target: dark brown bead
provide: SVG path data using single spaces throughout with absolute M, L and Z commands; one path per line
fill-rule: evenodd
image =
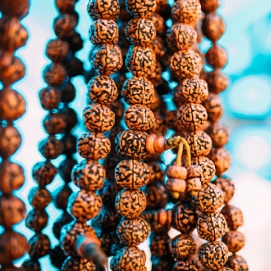
M 43 126 L 45 130 L 49 135 L 53 135 L 57 134 L 62 133 L 65 131 L 66 125 L 65 116 L 59 112 L 55 113 L 49 112 L 51 113 L 47 114 L 43 120 Z
M 69 196 L 72 194 L 72 191 L 70 187 L 66 184 L 65 185 L 55 190 L 54 189 L 53 196 L 53 201 L 55 206 L 59 209 L 66 210 Z
M 194 260 L 187 260 L 185 261 L 179 261 L 174 264 L 173 271 L 196 271 L 200 270 L 200 266 L 198 262 Z
M 30 257 L 36 259 L 43 257 L 49 254 L 50 248 L 50 240 L 47 235 L 40 233 L 38 234 L 36 234 L 30 238 L 29 242 L 30 248 L 31 246 L 29 253 Z
M 211 94 L 213 93 L 209 94 L 207 99 L 203 102 L 204 107 L 205 107 L 208 114 L 208 120 L 212 121 L 210 122 L 215 122 L 219 120 L 222 117 L 223 113 L 222 105 L 220 100 L 216 94 Z
M 137 217 L 145 210 L 147 203 L 146 198 L 144 194 L 141 190 L 134 190 L 127 189 L 120 191 L 117 195 L 115 201 L 115 207 L 118 212 L 123 216 L 124 216 L 129 219 L 132 219 Z
M 129 14 L 134 17 L 147 18 L 151 17 L 151 16 L 155 11 L 157 6 L 155 0 L 151 0 L 148 2 L 146 2 L 142 0 L 125 0 L 126 9 Z
M 84 158 L 90 159 L 93 160 L 97 160 L 105 158 L 109 153 L 111 149 L 111 144 L 109 139 L 105 137 L 102 133 L 94 133 L 90 134 L 83 134 L 78 140 L 78 151 L 80 155 Z
M 62 152 L 63 148 L 62 142 L 54 137 L 55 136 L 51 136 L 45 139 L 44 139 L 39 143 L 38 148 L 41 154 L 47 159 L 54 159 L 58 157 Z
M 29 259 L 25 261 L 24 262 L 22 265 L 23 270 L 26 271 L 41 271 L 41 267 L 38 259 Z
M 227 64 L 228 60 L 228 55 L 226 50 L 222 47 L 216 44 L 214 44 L 207 52 L 205 55 L 206 57 L 207 62 L 213 67 L 218 68 L 222 68 Z
M 57 239 L 60 239 L 61 234 L 61 230 L 64 226 L 73 221 L 74 221 L 74 219 L 68 212 L 64 211 L 57 219 L 56 218 L 53 224 L 52 231 L 54 235 Z
M 212 141 L 209 135 L 202 131 L 196 131 L 191 133 L 190 133 L 186 139 L 190 147 L 191 155 L 194 156 L 207 156 L 209 153 L 211 149 L 212 145 Z
M 63 180 L 63 181 L 67 183 L 71 182 L 71 173 L 73 168 L 77 163 L 77 162 L 74 158 L 70 157 L 67 157 L 67 158 L 61 161 L 58 167 L 58 172 L 60 176 Z
M 56 40 L 50 40 L 47 45 L 46 49 L 46 53 L 47 57 L 53 61 L 53 62 L 60 63 L 65 60 L 65 59 L 68 55 L 69 51 L 69 45 L 65 41 L 58 39 L 54 39 Z
M 235 187 L 233 182 L 232 182 L 230 178 L 222 176 L 217 178 L 216 179 L 214 183 L 215 185 L 221 189 L 224 193 L 224 203 L 226 204 L 231 200 L 233 196 L 235 191 Z
M 80 35 L 80 34 L 76 32 L 72 32 L 74 33 L 69 37 L 64 39 L 69 43 L 70 49 L 73 52 L 71 53 L 75 53 L 83 48 L 83 40 Z
M 168 245 L 170 241 L 170 239 L 167 233 L 155 234 L 157 233 L 152 232 L 150 236 L 150 246 L 151 254 L 159 257 L 168 256 L 169 254 L 169 247 Z M 153 260 L 152 263 L 153 265 Z
M 201 246 L 199 250 L 199 257 L 201 262 L 203 266 L 212 270 L 218 270 L 223 267 L 226 262 L 228 259 L 228 249 L 227 247 L 224 243 L 220 241 L 215 241 L 217 242 L 212 242 L 206 243 Z
M 158 136 L 165 136 L 165 135 L 167 131 L 167 127 L 165 121 L 165 117 L 158 112 L 154 112 L 155 121 L 153 126 L 152 129 L 149 130 L 150 133 L 153 133 L 157 135 Z
M 64 106 L 59 112 L 63 114 L 64 116 L 65 114 L 66 127 L 66 131 L 72 130 L 77 123 L 77 115 L 74 109 L 70 108 L 66 105 L 64 105 Z
M 74 7 L 76 0 L 56 0 L 56 5 L 58 9 L 61 13 L 72 13 L 74 11 Z
M 221 212 L 224 216 L 227 222 L 227 224 L 230 230 L 236 230 L 241 226 L 244 224 L 243 214 L 241 210 L 231 205 L 225 205 L 221 211 Z
M 43 88 L 39 93 L 39 96 L 42 108 L 46 110 L 50 110 L 57 109 L 61 100 L 61 93 L 57 88 L 53 87 L 45 87 L 47 88 Z
M 247 263 L 245 259 L 242 257 L 238 255 L 234 254 L 229 257 L 227 262 L 225 266 L 229 267 L 230 268 L 234 271 L 241 271 L 239 270 L 245 271 L 249 271 L 249 268 Z
M 77 137 L 72 134 L 68 133 L 65 133 L 61 140 L 63 144 L 63 151 L 62 153 L 68 156 L 69 156 L 76 153 L 77 149 Z
M 67 71 L 67 75 L 71 78 L 72 77 L 78 76 L 83 74 L 84 71 L 83 62 L 72 54 L 69 54 L 68 56 L 63 63 L 65 66 Z
M 151 48 L 147 47 L 146 48 L 139 46 L 133 46 L 135 45 L 131 46 L 130 45 L 127 55 L 126 54 L 125 64 L 128 70 L 133 73 L 134 76 L 143 77 L 145 77 L 153 71 L 154 71 L 156 62 L 156 58 L 155 54 Z
M 87 8 L 89 15 L 93 20 L 102 19 L 108 19 L 114 20 L 118 18 L 120 10 L 120 8 L 118 0 L 107 0 L 106 2 L 103 0 L 89 0 L 89 2 Z
M 96 72 L 102 75 L 106 75 L 108 76 L 116 72 L 122 67 L 123 63 L 122 56 L 120 48 L 116 45 L 110 44 L 105 44 L 107 45 L 103 45 L 95 47 L 94 48 L 91 53 L 91 63 L 94 68 L 95 68 Z
M 35 164 L 32 170 L 32 176 L 36 183 L 38 183 L 39 186 L 44 187 L 52 182 L 57 172 L 57 168 L 52 164 L 51 165 L 50 161 L 42 161 L 44 162 L 39 162 Z
M 98 104 L 92 104 L 94 105 L 89 105 L 85 108 L 83 112 L 84 116 L 84 123 L 87 129 L 91 131 L 98 132 L 107 132 L 112 129 L 112 128 L 115 123 L 115 114 L 106 106 Z
M 165 21 L 163 17 L 157 13 L 157 11 L 156 9 L 156 13 L 152 14 L 152 17 L 151 15 L 150 19 L 152 22 L 154 24 L 157 35 L 164 35 L 165 31 Z M 157 0 L 156 3 L 158 2 Z
M 241 232 L 235 231 L 229 231 L 222 237 L 222 241 L 226 244 L 230 252 L 235 253 L 242 249 L 244 247 L 245 243 L 245 237 Z
M 158 36 L 157 36 L 150 46 L 151 46 L 152 49 L 156 55 L 156 58 L 158 58 L 162 57 L 166 54 L 165 43 L 164 39 Z M 160 62 L 158 60 L 156 63 L 156 67 L 158 67 L 157 64 L 159 63 L 161 67 L 159 67 L 161 70 L 162 72 L 162 67 Z
M 214 242 L 215 241 L 223 236 L 227 231 L 227 225 L 226 221 L 224 217 L 221 213 L 217 212 L 213 212 L 215 213 L 201 213 L 203 214 L 199 216 L 197 223 L 197 229 L 199 237 L 208 241 Z
M 48 214 L 43 210 L 35 210 L 33 209 L 29 211 L 25 220 L 25 223 L 28 228 L 36 232 L 36 233 L 40 233 L 47 225 L 48 221 Z
M 229 84 L 229 78 L 225 75 L 223 73 L 220 69 L 215 69 L 215 70 L 209 73 L 207 73 L 206 81 L 207 81 L 209 89 L 209 92 L 216 94 L 218 94 L 224 90 L 226 89 Z
M 162 66 L 160 62 L 156 61 L 156 65 L 154 70 L 153 72 L 149 74 L 148 79 L 153 83 L 155 87 L 161 84 L 162 80 Z M 152 48 L 155 54 L 156 54 L 154 50 L 155 49 L 157 49 L 152 46 Z M 154 109 L 156 108 L 156 107 L 155 105 L 150 108 Z M 154 103 L 157 101 L 153 100 L 153 104 Z M 159 47 L 158 49 L 159 50 Z
M 25 179 L 24 171 L 22 167 L 18 164 L 5 161 L 0 164 L 0 174 L 1 178 L 0 185 L 0 191 L 4 194 L 10 194 L 15 190 L 19 189 L 24 183 Z
M 94 271 L 96 270 L 95 266 L 93 262 L 87 259 L 83 258 L 78 258 L 68 257 L 63 264 L 61 268 L 61 271 Z
M 216 168 L 216 175 L 220 177 L 225 171 L 227 171 L 230 166 L 231 159 L 229 154 L 227 150 L 223 148 L 219 148 L 217 149 L 212 149 L 209 155 L 209 157 L 213 162 Z
M 88 95 L 91 100 L 95 103 L 98 103 L 103 104 L 107 106 L 109 105 L 117 98 L 118 94 L 118 90 L 114 80 L 107 76 L 101 75 L 102 76 L 97 76 L 93 78 L 89 81 L 88 88 Z
M 46 188 L 35 187 L 30 190 L 28 196 L 29 203 L 33 206 L 34 209 L 39 210 L 45 209 L 49 204 L 52 200 L 50 193 Z
M 75 96 L 75 89 L 74 85 L 70 82 L 68 82 L 62 90 L 61 93 L 61 101 L 67 103 L 69 103 L 74 100 Z
M 204 12 L 209 13 L 215 11 L 220 5 L 220 0 L 200 0 L 201 7 Z
M 29 4 L 30 6 L 29 0 L 19 0 L 15 2 L 11 2 L 8 0 L 2 0 L 0 4 L 0 10 L 4 13 L 2 14 L 6 14 L 17 17 L 22 18 L 28 14 L 29 8 Z
M 127 130 L 117 135 L 115 142 L 116 142 L 116 150 L 119 155 L 134 159 L 138 159 L 140 160 L 145 158 L 149 155 L 148 154 L 146 147 L 146 143 L 148 134 L 146 132 L 133 130 Z
M 53 63 L 46 66 L 43 71 L 43 78 L 45 82 L 51 86 L 59 86 L 63 83 L 66 78 L 67 74 L 65 67 L 61 64 L 57 64 Z
M 56 245 L 55 247 L 51 249 L 49 253 L 50 259 L 51 264 L 55 267 L 57 268 L 61 268 L 66 258 L 66 257 L 63 250 L 61 249 L 60 245 Z
M 62 14 L 64 15 L 60 15 L 54 19 L 53 27 L 56 35 L 61 39 L 70 37 L 73 35 L 75 27 L 76 27 L 77 21 L 75 17 L 69 14 Z
M 146 197 L 147 203 L 147 207 L 153 209 L 160 209 L 165 207 L 168 202 L 168 197 L 169 199 L 168 193 L 163 184 L 158 183 L 155 185 L 148 186 L 147 191 Z
M 207 132 L 210 136 L 212 140 L 213 146 L 217 148 L 221 148 L 222 147 L 228 142 L 229 138 L 229 128 L 225 126 L 218 123 L 214 123 L 208 128 Z
M 232 269 L 227 267 L 222 267 L 224 268 L 219 269 L 219 271 L 234 271 Z

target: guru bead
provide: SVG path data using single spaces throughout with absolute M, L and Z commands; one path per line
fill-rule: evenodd
M 222 208 L 221 212 L 224 216 L 227 222 L 227 224 L 230 230 L 236 230 L 241 226 L 243 225 L 244 221 L 242 211 L 238 208 L 231 205 L 226 205 Z
M 235 253 L 242 249 L 244 247 L 245 243 L 245 237 L 241 232 L 235 231 L 228 231 L 222 238 L 222 240 L 227 246 L 230 252 Z
M 226 204 L 231 200 L 233 196 L 235 191 L 235 187 L 234 184 L 230 178 L 225 177 L 221 176 L 223 177 L 218 177 L 214 182 L 214 184 L 222 190 L 224 194 L 224 203 Z
M 222 242 L 220 241 L 215 241 L 217 242 L 212 242 L 206 243 L 201 246 L 199 250 L 199 257 L 201 262 L 203 266 L 212 270 L 218 270 L 223 267 L 226 262 L 228 258 L 228 249 L 226 245 Z
M 114 20 L 118 18 L 120 10 L 120 8 L 118 0 L 106 0 L 108 1 L 100 0 L 89 0 L 89 2 L 87 8 L 89 15 L 93 20 L 101 19 L 105 19 L 110 20 L 108 19 Z
M 126 9 L 129 14 L 134 17 L 147 18 L 149 18 L 155 11 L 157 6 L 156 4 L 156 0 L 150 0 L 147 2 L 143 0 L 125 0 Z
M 209 157 L 213 162 L 216 168 L 216 174 L 217 176 L 221 176 L 225 171 L 227 171 L 230 166 L 231 159 L 229 154 L 227 150 L 223 148 L 220 148 L 216 149 L 212 149 L 209 155 Z
M 222 68 L 227 64 L 228 60 L 228 55 L 226 50 L 222 47 L 216 44 L 214 44 L 207 52 L 205 55 L 206 57 L 207 62 L 213 67 L 218 68 Z

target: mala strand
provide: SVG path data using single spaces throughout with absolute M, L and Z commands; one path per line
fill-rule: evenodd
M 234 254 L 242 249 L 245 243 L 245 238 L 243 234 L 237 231 L 238 227 L 243 226 L 243 215 L 241 210 L 233 206 L 228 204 L 234 194 L 234 184 L 230 179 L 222 174 L 230 167 L 230 157 L 228 153 L 223 147 L 228 141 L 229 135 L 228 128 L 218 123 L 218 121 L 222 114 L 221 104 L 218 99 L 217 95 L 226 88 L 228 84 L 228 80 L 222 72 L 221 70 L 226 64 L 228 60 L 227 51 L 217 44 L 217 42 L 225 31 L 225 24 L 223 20 L 219 15 L 215 13 L 220 4 L 218 0 L 214 1 L 206 0 L 201 2 L 201 3 L 205 16 L 203 20 L 202 30 L 205 35 L 213 44 L 206 54 L 206 61 L 213 68 L 213 72 L 207 73 L 209 88 L 211 93 L 206 101 L 208 115 L 211 123 L 207 131 L 212 138 L 213 148 L 210 153 L 210 157 L 213 161 L 216 167 L 216 173 L 217 177 L 214 182 L 224 193 L 224 206 L 221 211 L 226 219 L 229 230 L 223 237 L 222 241 L 227 245 L 229 250 L 232 254 L 225 265 L 235 271 L 240 269 L 243 270 L 249 270 L 247 263 L 241 256 Z
M 0 154 L 1 158 L 0 171 L 1 178 L 0 185 L 1 196 L 0 197 L 0 225 L 4 227 L 4 232 L 0 236 L 0 260 L 1 270 L 11 271 L 20 270 L 13 265 L 13 261 L 22 257 L 28 250 L 27 240 L 23 235 L 13 230 L 13 226 L 23 220 L 26 212 L 25 203 L 19 198 L 13 195 L 13 191 L 19 189 L 24 183 L 24 170 L 20 165 L 11 161 L 11 157 L 20 148 L 22 139 L 20 134 L 14 126 L 13 121 L 20 118 L 25 112 L 25 101 L 21 94 L 11 88 L 12 84 L 24 77 L 25 73 L 25 67 L 21 60 L 14 56 L 15 51 L 26 44 L 28 37 L 27 30 L 21 25 L 20 20 L 28 14 L 29 6 L 28 0 L 22 0 L 11 3 L 7 0 L 3 0 L 0 4 L 0 10 L 2 14 L 0 21 L 0 65 L 1 69 L 0 78 L 3 87 L 0 93 Z
M 103 159 L 109 154 L 111 147 L 110 140 L 105 137 L 103 133 L 110 131 L 115 123 L 115 115 L 108 107 L 118 96 L 117 88 L 114 82 L 109 76 L 121 68 L 122 64 L 122 58 L 120 49 L 116 44 L 118 40 L 118 27 L 114 20 L 118 17 L 119 11 L 119 5 L 116 0 L 108 1 L 100 0 L 98 1 L 90 0 L 88 6 L 88 14 L 95 20 L 90 29 L 90 39 L 95 46 L 92 51 L 91 56 L 92 64 L 96 71 L 99 75 L 92 78 L 89 83 L 88 87 L 89 89 L 88 94 L 92 103 L 87 106 L 84 110 L 84 123 L 86 127 L 92 133 L 83 134 L 78 141 L 78 153 L 85 159 L 74 167 L 72 173 L 72 180 L 81 190 L 72 194 L 68 202 L 68 210 L 76 220 L 62 228 L 61 237 L 61 245 L 68 257 L 61 270 L 94 270 L 94 263 L 88 259 L 91 259 L 99 266 L 107 266 L 107 258 L 100 249 L 100 242 L 97 238 L 94 229 L 85 222 L 97 216 L 102 208 L 102 199 L 94 192 L 103 187 L 103 185 L 106 173 L 104 168 L 97 160 Z

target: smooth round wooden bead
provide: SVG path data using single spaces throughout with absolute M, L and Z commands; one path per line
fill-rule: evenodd
M 220 177 L 225 171 L 227 171 L 230 166 L 231 160 L 230 156 L 227 150 L 223 148 L 219 148 L 217 149 L 212 149 L 209 155 L 209 157 L 213 162 L 216 168 L 216 175 Z
M 136 104 L 148 105 L 153 101 L 155 94 L 155 92 L 153 84 L 147 79 L 143 77 L 134 77 L 126 80 L 123 85 L 122 91 L 122 95 L 127 103 L 131 105 Z
M 118 26 L 114 20 L 102 19 L 98 19 L 90 26 L 89 33 L 90 40 L 94 45 L 111 44 L 117 44 L 119 36 L 118 30 Z
M 46 83 L 51 86 L 57 86 L 57 87 L 63 84 L 65 79 L 66 79 L 67 73 L 65 67 L 61 64 L 54 63 L 46 66 L 43 71 L 43 78 Z
M 115 256 L 111 259 L 110 266 L 111 270 L 114 271 L 147 271 L 147 269 L 145 266 L 146 257 L 145 252 L 136 247 L 124 247 L 116 252 Z
M 185 192 L 186 188 L 186 184 L 185 180 L 174 178 L 169 178 L 166 183 L 166 189 L 171 192 L 181 193 Z
M 207 118 L 207 113 L 205 107 L 200 104 L 193 104 L 189 103 L 182 106 L 181 106 L 177 112 L 177 118 L 181 125 L 185 128 L 189 130 L 196 130 L 206 122 Z
M 155 0 L 151 0 L 147 2 L 146 2 L 142 0 L 125 0 L 125 4 L 127 12 L 133 17 L 148 18 L 150 18 L 153 13 L 155 12 L 157 6 Z
M 39 93 L 39 97 L 41 105 L 45 110 L 50 110 L 57 109 L 61 100 L 61 93 L 58 88 L 52 87 L 45 87 L 47 88 L 43 88 Z
M 238 271 L 240 270 L 245 271 L 249 271 L 249 269 L 248 265 L 246 261 L 243 257 L 242 257 L 238 255 L 234 254 L 230 256 L 229 257 L 227 263 L 224 265 L 230 268 L 234 271 Z
M 117 228 L 117 235 L 119 239 L 125 246 L 130 247 L 135 247 L 146 240 L 147 239 L 151 229 L 147 222 L 144 219 L 140 218 L 129 219 L 123 218 L 120 222 Z
M 215 11 L 220 5 L 220 0 L 200 0 L 201 7 L 204 12 L 209 13 Z
M 221 148 L 222 147 L 228 142 L 229 138 L 229 128 L 225 126 L 218 123 L 214 123 L 210 125 L 207 131 L 210 136 L 212 140 L 213 146 L 217 148 Z
M 90 17 L 94 20 L 100 19 L 115 20 L 118 18 L 120 10 L 120 8 L 118 0 L 107 0 L 106 2 L 103 0 L 89 0 L 89 2 L 87 8 L 88 13 Z
M 149 74 L 154 71 L 156 62 L 156 58 L 155 54 L 151 48 L 147 47 L 146 48 L 139 46 L 133 46 L 135 45 L 131 46 L 130 45 L 127 55 L 126 54 L 125 64 L 128 70 L 133 73 L 134 76 L 142 77 L 141 76 L 145 77 Z
M 127 189 L 120 191 L 117 195 L 115 201 L 115 207 L 118 212 L 123 216 L 129 219 L 132 219 L 137 217 L 145 210 L 147 203 L 146 198 L 144 194 L 141 190 L 134 190 Z
M 38 148 L 40 153 L 47 159 L 54 159 L 58 157 L 62 152 L 63 148 L 62 142 L 54 137 L 55 136 L 51 136 L 39 142 Z
M 16 17 L 21 18 L 25 17 L 28 13 L 30 4 L 29 1 L 30 0 L 20 0 L 15 2 L 11 2 L 8 0 L 2 0 L 0 4 L 0 10 L 1 10 L 3 14 L 8 14 Z
M 192 47 L 196 41 L 197 35 L 196 31 L 191 27 L 189 25 L 185 24 L 177 23 L 179 24 L 174 24 L 169 30 L 167 33 L 167 43 L 169 48 L 174 52 L 180 50 L 187 50 L 191 48 L 193 48 Z
M 224 216 L 227 222 L 227 224 L 230 230 L 236 230 L 241 226 L 244 224 L 243 214 L 241 210 L 231 205 L 226 205 L 222 208 L 221 212 Z
M 147 203 L 147 207 L 153 209 L 158 209 L 165 208 L 166 205 L 168 201 L 169 196 L 167 190 L 166 190 L 164 185 L 159 183 L 154 184 L 156 185 L 152 185 L 148 186 L 147 191 L 146 197 Z
M 207 84 L 208 82 L 209 92 L 211 93 L 218 94 L 224 90 L 226 89 L 229 84 L 229 78 L 219 69 L 214 69 L 214 71 L 207 73 L 206 80 Z
M 220 68 L 222 68 L 227 64 L 228 60 L 228 55 L 226 50 L 222 47 L 216 44 L 214 44 L 205 54 L 207 62 L 213 67 Z
M 90 59 L 92 65 L 96 71 L 98 73 L 102 75 L 107 75 L 108 76 L 116 72 L 122 67 L 123 63 L 122 55 L 119 46 L 111 44 L 104 44 L 106 45 L 101 45 L 96 47 L 92 50 Z
M 222 190 L 224 194 L 224 203 L 226 204 L 231 200 L 233 196 L 235 191 L 235 187 L 233 182 L 232 182 L 230 178 L 222 176 L 223 177 L 218 177 L 214 182 L 214 184 Z
M 155 28 L 157 35 L 163 35 L 165 32 L 165 21 L 163 17 L 157 13 L 157 8 L 156 11 L 150 18 L 150 19 L 152 22 Z M 156 4 L 158 4 L 157 2 L 159 1 L 156 1 Z
M 211 94 L 213 93 L 209 94 L 207 99 L 203 102 L 203 106 L 205 107 L 208 114 L 208 120 L 212 121 L 210 122 L 215 122 L 219 120 L 222 117 L 223 113 L 222 105 L 220 100 L 216 94 Z
M 74 216 L 78 222 L 85 222 L 89 220 L 98 215 L 101 210 L 102 206 L 102 202 L 101 197 L 92 192 L 82 190 L 78 192 L 74 192 L 69 198 L 68 203 L 68 209 L 72 216 Z
M 93 262 L 87 259 L 83 258 L 75 258 L 68 256 L 70 257 L 67 257 L 61 268 L 61 271 L 94 271 L 96 270 L 95 266 Z
M 43 120 L 43 123 L 42 123 L 45 130 L 49 135 L 53 135 L 62 133 L 65 131 L 66 125 L 66 119 L 65 115 L 59 112 L 56 113 L 50 112 L 51 113 L 47 114 Z
M 95 103 L 97 103 L 102 104 L 107 106 L 109 105 L 117 98 L 118 94 L 118 90 L 114 80 L 107 76 L 101 75 L 102 76 L 97 76 L 91 79 L 88 84 L 88 97 Z
M 42 161 L 44 162 L 39 162 L 35 164 L 32 170 L 32 176 L 35 181 L 40 187 L 44 187 L 52 182 L 54 178 L 57 173 L 57 169 L 54 165 L 49 162 L 51 161 Z
M 31 258 L 35 258 L 38 259 L 43 257 L 49 254 L 50 248 L 51 247 L 50 240 L 47 235 L 40 233 L 38 234 L 36 234 L 30 238 L 29 242 L 30 248 L 29 254 Z
M 143 46 L 147 46 L 155 39 L 156 35 L 156 30 L 154 25 L 151 20 L 142 18 L 134 18 L 129 21 L 125 29 L 125 34 L 129 42 L 133 44 Z
M 83 134 L 78 140 L 78 151 L 80 155 L 84 158 L 90 159 L 93 160 L 97 160 L 105 158 L 109 153 L 111 149 L 111 144 L 109 139 L 105 137 L 102 133 L 94 133 L 90 134 Z
M 190 151 L 192 156 L 207 156 L 211 150 L 212 146 L 212 141 L 209 135 L 206 133 L 202 131 L 196 131 L 191 133 L 190 133 L 186 139 L 190 147 Z
M 136 160 L 128 159 L 130 160 L 124 160 L 122 161 L 116 166 L 115 171 L 115 178 L 117 185 L 121 188 L 138 189 L 144 186 L 149 182 L 150 174 L 150 173 L 148 165 L 140 161 Z
M 230 252 L 235 253 L 242 249 L 244 247 L 245 243 L 245 237 L 241 232 L 235 231 L 229 231 L 222 237 L 222 241 L 226 244 Z
M 182 51 L 176 51 L 170 59 L 170 67 L 173 73 L 181 79 L 193 78 L 194 77 L 200 74 L 200 72 L 202 69 L 202 60 L 199 54 L 192 50 L 186 50 Z M 179 0 L 175 3 L 180 2 Z
M 46 48 L 46 54 L 49 59 L 56 63 L 60 63 L 63 62 L 68 55 L 69 51 L 69 45 L 68 43 L 64 41 L 59 39 L 54 39 L 56 40 L 50 40 L 47 45 Z
M 45 209 L 49 204 L 52 200 L 52 198 L 50 192 L 45 188 L 38 187 L 34 187 L 29 191 L 28 198 L 29 203 L 33 206 L 34 209 L 39 210 Z
M 201 176 L 201 180 L 202 184 L 206 184 L 210 182 L 213 178 L 215 175 L 215 166 L 213 162 L 208 158 L 207 157 L 199 156 L 201 157 L 196 157 L 192 158 L 192 163 L 193 165 L 197 165 L 201 166 L 202 170 Z
M 37 233 L 39 233 L 47 226 L 48 220 L 48 215 L 45 210 L 38 210 L 32 209 L 27 215 L 26 220 L 25 218 L 25 223 L 28 228 Z
M 76 19 L 73 15 L 67 14 L 62 14 L 55 18 L 53 24 L 53 28 L 55 33 L 58 38 L 62 39 L 71 37 L 73 35 L 74 31 L 75 28 L 77 24 L 77 20 Z
M 228 249 L 227 247 L 224 243 L 220 241 L 215 241 L 217 242 L 212 242 L 206 243 L 201 246 L 199 250 L 199 257 L 201 262 L 203 266 L 212 270 L 218 270 L 223 267 L 226 262 L 228 259 Z

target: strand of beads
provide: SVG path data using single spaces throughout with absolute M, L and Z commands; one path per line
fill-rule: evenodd
M 92 227 L 87 225 L 87 221 L 97 216 L 102 208 L 102 198 L 95 193 L 98 189 L 102 188 L 106 174 L 105 170 L 98 160 L 103 159 L 109 154 L 111 147 L 110 140 L 105 137 L 103 133 L 110 131 L 115 122 L 115 115 L 108 107 L 117 97 L 117 88 L 114 82 L 109 76 L 120 69 L 122 65 L 122 58 L 120 49 L 116 44 L 118 40 L 118 27 L 114 20 L 118 17 L 119 11 L 119 5 L 117 0 L 108 1 L 100 0 L 98 1 L 90 0 L 88 7 L 89 15 L 95 20 L 90 27 L 90 39 L 95 46 L 92 51 L 91 56 L 92 64 L 96 71 L 99 75 L 92 78 L 89 83 L 88 87 L 89 89 L 88 93 L 91 103 L 84 110 L 84 123 L 86 127 L 92 133 L 83 134 L 78 141 L 78 153 L 85 159 L 79 163 L 73 168 L 72 175 L 72 179 L 75 185 L 82 189 L 78 192 L 74 192 L 70 197 L 68 203 L 68 210 L 76 220 L 62 228 L 61 237 L 62 247 L 67 255 L 69 256 L 63 265 L 61 270 L 78 270 L 78 268 L 85 270 L 94 270 L 94 265 L 90 258 L 99 265 L 107 265 L 107 260 L 98 248 L 100 244 Z
M 26 238 L 21 234 L 13 230 L 13 226 L 23 220 L 26 212 L 25 204 L 22 200 L 14 195 L 13 191 L 19 189 L 24 183 L 24 170 L 20 165 L 11 161 L 11 157 L 18 150 L 21 145 L 21 135 L 15 127 L 13 122 L 21 117 L 25 112 L 25 101 L 21 94 L 11 88 L 12 84 L 24 77 L 25 73 L 25 67 L 21 60 L 14 56 L 15 51 L 26 44 L 28 37 L 27 30 L 21 25 L 20 20 L 28 14 L 29 6 L 28 0 L 20 0 L 15 3 L 5 0 L 0 2 L 0 10 L 2 14 L 0 21 L 0 80 L 3 86 L 0 92 L 0 154 L 1 158 L 0 171 L 1 180 L 0 183 L 0 225 L 4 228 L 4 232 L 0 236 L 0 260 L 1 270 L 6 271 L 11 271 L 20 270 L 13 265 L 13 261 L 22 257 L 29 249 Z
M 224 192 L 224 206 L 221 212 L 225 217 L 230 230 L 223 236 L 222 241 L 227 245 L 229 250 L 232 254 L 225 265 L 235 271 L 240 269 L 244 270 L 248 270 L 248 266 L 246 262 L 242 257 L 235 254 L 237 252 L 242 249 L 245 243 L 245 238 L 243 234 L 237 231 L 238 227 L 243 226 L 243 215 L 241 210 L 233 206 L 228 204 L 234 193 L 234 185 L 230 179 L 222 174 L 230 167 L 230 157 L 227 151 L 222 147 L 228 142 L 229 134 L 228 128 L 220 124 L 218 121 L 222 115 L 222 108 L 221 103 L 217 95 L 224 90 L 225 90 L 228 84 L 228 79 L 223 73 L 221 69 L 225 66 L 228 60 L 227 52 L 224 48 L 217 44 L 217 42 L 223 34 L 225 30 L 225 24 L 223 19 L 215 12 L 221 3 L 217 0 L 201 0 L 202 9 L 205 13 L 202 26 L 202 30 L 204 34 L 213 44 L 206 54 L 206 61 L 214 70 L 206 74 L 210 92 L 211 92 L 206 102 L 206 106 L 210 122 L 210 126 L 207 130 L 212 139 L 213 147 L 210 153 L 210 158 L 214 163 L 216 167 L 216 173 L 217 177 L 214 183 Z

